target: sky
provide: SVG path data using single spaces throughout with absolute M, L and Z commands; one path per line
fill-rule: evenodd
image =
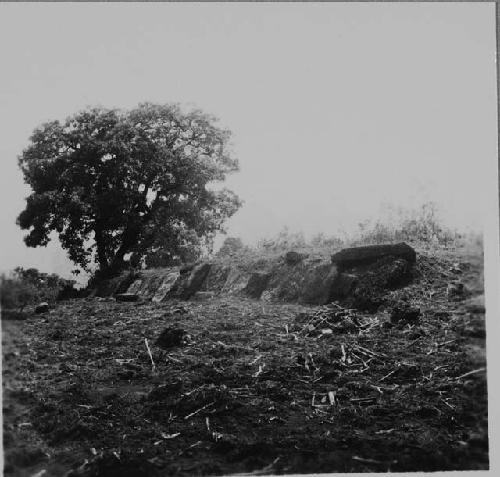
M 213 4 L 0 3 L 0 161 L 0 228 L 2 237 L 0 272 L 21 265 L 68 276 L 72 266 L 55 240 L 46 248 L 28 249 L 21 240 L 24 234 L 15 223 L 30 191 L 24 183 L 16 162 L 34 128 L 47 120 L 63 119 L 88 106 L 131 108 L 144 101 L 159 103 L 179 102 L 187 108 L 198 107 L 220 118 L 221 124 L 233 132 L 232 147 L 242 169 L 226 182 L 246 203 L 227 224 L 227 233 L 250 243 L 275 234 L 286 226 L 293 231 L 303 231 L 307 238 L 319 232 L 330 234 L 352 229 L 360 220 L 377 218 L 384 204 L 413 207 L 431 199 L 439 205 L 444 221 L 452 227 L 482 229 L 496 183 L 497 135 L 494 3 L 283 3 Z

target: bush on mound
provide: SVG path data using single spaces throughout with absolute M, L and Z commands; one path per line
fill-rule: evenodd
M 1 304 L 3 310 L 16 309 L 22 310 L 27 306 L 33 305 L 40 302 L 46 302 L 51 303 L 59 299 L 63 291 L 69 295 L 69 290 L 78 291 L 74 289 L 75 281 L 62 278 L 56 274 L 51 274 L 43 273 L 34 268 L 25 269 L 21 267 L 17 267 L 9 277 L 4 274 L 0 276 Z

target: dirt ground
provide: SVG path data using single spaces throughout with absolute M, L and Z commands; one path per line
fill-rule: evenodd
M 265 303 L 242 298 L 201 296 L 188 302 L 146 303 L 120 303 L 110 299 L 83 299 L 61 302 L 47 314 L 29 316 L 26 320 L 2 320 L 5 476 L 159 476 L 355 472 L 471 470 L 488 469 L 488 433 L 484 310 L 481 256 L 450 252 L 432 256 L 418 254 L 415 282 L 408 287 L 389 293 L 386 310 L 371 314 L 346 310 L 334 305 L 321 307 Z M 421 311 L 420 318 L 391 323 L 388 309 L 402 302 Z M 465 284 L 465 294 L 456 294 L 446 286 L 457 279 Z

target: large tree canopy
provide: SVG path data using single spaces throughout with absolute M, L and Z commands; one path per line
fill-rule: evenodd
M 219 127 L 215 118 L 197 110 L 185 114 L 178 105 L 143 104 L 130 111 L 96 108 L 85 110 L 61 123 L 57 121 L 46 123 L 34 131 L 30 144 L 18 158 L 26 183 L 33 188 L 25 209 L 18 217 L 20 228 L 30 230 L 25 239 L 27 245 L 33 247 L 47 245 L 52 231 L 57 232 L 63 248 L 67 250 L 71 260 L 85 269 L 95 262 L 102 273 L 120 269 L 128 253 L 137 260 L 158 255 L 168 258 L 182 257 L 183 250 L 192 245 L 208 244 L 227 218 L 234 214 L 241 204 L 237 196 L 227 189 L 216 189 L 212 184 L 225 180 L 227 174 L 238 170 L 238 164 L 229 151 L 230 132 Z

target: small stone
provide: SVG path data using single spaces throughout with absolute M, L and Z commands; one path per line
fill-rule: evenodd
M 46 302 L 42 302 L 35 307 L 35 313 L 39 314 L 44 313 L 49 311 L 49 304 Z
M 333 347 L 335 348 L 330 349 L 329 355 L 332 359 L 336 359 L 340 360 L 342 357 L 343 356 L 342 349 L 340 346 Z
M 450 272 L 454 273 L 455 274 L 462 274 L 462 270 L 459 263 L 454 263 L 450 268 Z
M 139 298 L 140 297 L 136 294 L 130 293 L 121 293 L 123 294 L 119 294 L 115 295 L 115 297 L 116 301 L 125 302 L 134 302 L 138 300 Z

